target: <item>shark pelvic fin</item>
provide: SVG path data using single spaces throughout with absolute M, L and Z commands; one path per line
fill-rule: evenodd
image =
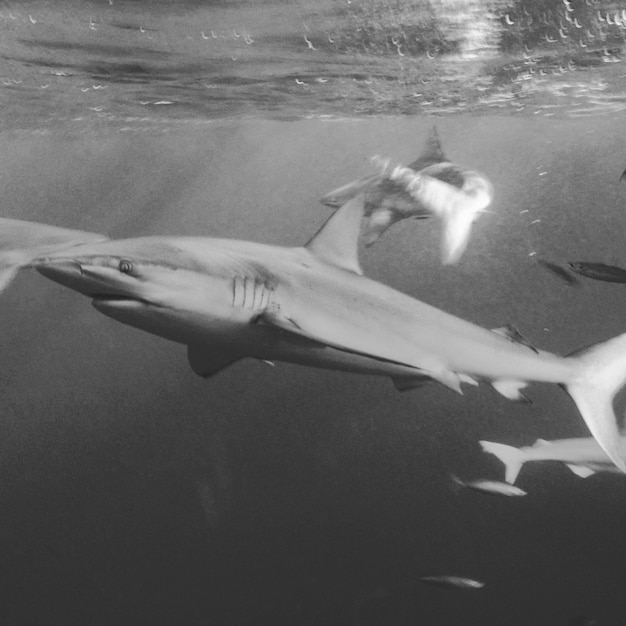
M 218 349 L 211 349 L 205 346 L 189 344 L 187 348 L 188 361 L 194 373 L 201 377 L 208 378 L 229 366 L 236 361 L 241 359 L 242 355 L 226 351 L 221 351 Z
M 595 470 L 585 466 L 573 464 L 566 464 L 567 466 L 573 473 L 582 478 L 586 478 L 596 473 Z
M 365 210 L 365 203 L 363 195 L 359 194 L 347 202 L 331 216 L 304 247 L 322 261 L 360 275 L 363 273 L 358 259 L 358 243 L 362 220 Z
M 491 383 L 496 391 L 508 399 L 511 400 L 529 404 L 533 402 L 520 390 L 527 386 L 527 383 L 523 381 L 509 380 L 496 380 Z

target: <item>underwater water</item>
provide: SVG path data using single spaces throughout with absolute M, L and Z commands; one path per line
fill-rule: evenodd
M 207 381 L 192 374 L 183 347 L 102 317 L 84 297 L 25 270 L 0 298 L 0 467 L 0 622 L 13 625 L 85 624 L 300 625 L 540 626 L 625 624 L 626 478 L 616 473 L 580 478 L 560 464 L 528 464 L 516 483 L 529 494 L 522 498 L 493 498 L 454 487 L 450 477 L 503 479 L 503 465 L 480 450 L 479 439 L 523 446 L 542 440 L 589 436 L 574 403 L 556 385 L 531 385 L 532 405 L 510 402 L 484 383 L 459 395 L 435 383 L 400 394 L 388 379 L 243 359 Z M 475 224 L 467 251 L 456 265 L 441 266 L 436 220 L 400 222 L 360 256 L 366 275 L 487 329 L 513 323 L 535 346 L 563 355 L 626 331 L 625 287 L 581 278 L 571 286 L 537 262 L 593 261 L 624 266 L 626 134 L 626 5 L 603 0 L 511 2 L 366 0 L 299 2 L 48 1 L 0 2 L 0 162 L 1 216 L 124 237 L 144 235 L 203 235 L 297 247 L 308 240 L 332 212 L 317 201 L 326 192 L 373 171 L 373 154 L 404 164 L 417 158 L 434 124 L 449 159 L 485 174 L 494 186 L 494 202 Z M 439 589 L 415 581 L 436 574 L 467 576 L 486 583 L 477 590 Z

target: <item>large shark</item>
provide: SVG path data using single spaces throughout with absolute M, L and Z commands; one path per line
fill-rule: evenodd
M 208 378 L 244 356 L 391 377 L 399 389 L 410 389 L 432 379 L 460 393 L 462 383 L 476 384 L 485 379 L 507 398 L 521 399 L 521 389 L 530 381 L 562 384 L 573 398 L 591 432 L 616 465 L 626 472 L 612 400 L 626 380 L 626 333 L 565 358 L 513 341 L 511 333 L 493 332 L 456 317 L 364 276 L 359 263 L 357 242 L 366 205 L 361 194 L 339 208 L 304 247 L 288 248 L 234 240 L 193 237 L 147 237 L 80 244 L 35 256 L 26 254 L 21 266 L 35 268 L 40 274 L 91 298 L 96 309 L 111 318 L 187 346 L 190 365 L 197 374 Z M 32 224 L 32 242 L 36 244 L 38 224 Z
M 484 175 L 449 161 L 443 152 L 437 131 L 433 126 L 421 156 L 405 167 L 390 167 L 389 161 L 381 162 L 380 172 L 353 181 L 330 192 L 319 200 L 324 204 L 337 209 L 356 195 L 364 194 L 367 222 L 364 232 L 365 245 L 371 245 L 394 223 L 407 218 L 425 219 L 434 216 L 442 222 L 442 260 L 444 264 L 452 264 L 458 261 L 467 247 L 472 224 L 491 202 L 493 197 L 493 187 Z
M 564 463 L 572 472 L 581 477 L 587 477 L 597 472 L 613 472 L 617 469 L 607 455 L 593 438 L 575 438 L 549 441 L 538 439 L 534 445 L 518 448 L 504 444 L 486 441 L 479 442 L 484 452 L 495 455 L 505 466 L 505 480 L 509 483 L 514 483 L 523 465 L 528 462 L 553 461 Z M 626 456 L 626 437 L 622 437 L 619 444 L 623 456 Z

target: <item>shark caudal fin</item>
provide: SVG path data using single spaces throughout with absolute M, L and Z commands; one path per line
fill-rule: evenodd
M 626 462 L 620 450 L 620 430 L 613 407 L 613 401 L 617 392 L 626 384 L 626 333 L 607 341 L 573 353 L 567 358 L 576 361 L 577 371 L 572 381 L 564 385 L 575 402 L 591 433 L 616 466 L 626 473 Z
M 103 241 L 108 238 L 99 234 L 82 231 L 66 229 L 37 223 L 4 218 L 0 218 L 0 294 L 9 285 L 17 273 L 19 269 L 26 266 L 37 257 L 85 243 Z
M 479 441 L 484 452 L 495 455 L 505 466 L 505 481 L 511 484 L 514 484 L 524 462 L 525 462 L 524 455 L 522 451 L 512 446 L 486 441 Z

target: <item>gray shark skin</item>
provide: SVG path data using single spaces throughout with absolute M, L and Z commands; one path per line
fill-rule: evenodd
M 498 391 L 510 399 L 521 399 L 520 390 L 530 381 L 563 384 L 577 405 L 593 436 L 617 465 L 626 471 L 611 400 L 626 380 L 626 334 L 564 358 L 534 348 L 451 315 L 362 275 L 357 253 L 358 234 L 365 208 L 363 196 L 357 196 L 336 212 L 304 247 L 289 248 L 242 241 L 196 237 L 146 237 L 81 244 L 44 254 L 21 265 L 91 298 L 96 310 L 120 322 L 188 346 L 189 364 L 197 374 L 206 377 L 245 357 L 391 377 L 399 389 L 411 389 L 433 379 L 460 393 L 462 383 L 491 382 Z
M 514 484 L 523 465 L 529 462 L 537 462 L 550 461 L 563 463 L 576 475 L 584 478 L 592 475 L 597 472 L 613 472 L 617 469 L 604 451 L 593 438 L 573 438 L 568 439 L 549 441 L 538 439 L 533 445 L 519 448 L 503 444 L 486 441 L 479 442 L 484 452 L 495 455 L 505 466 L 505 480 L 509 483 Z M 626 456 L 626 437 L 621 437 L 619 444 L 622 456 Z
M 353 181 L 330 192 L 320 199 L 321 203 L 337 209 L 358 194 L 364 194 L 367 220 L 364 230 L 364 239 L 367 246 L 371 245 L 379 239 L 385 231 L 398 221 L 409 218 L 424 219 L 434 216 L 442 222 L 442 260 L 444 264 L 456 263 L 466 249 L 472 224 L 491 202 L 494 188 L 484 175 L 449 161 L 444 155 L 436 129 L 433 127 L 421 156 L 405 167 L 389 168 L 389 161 L 381 164 L 381 172 Z

